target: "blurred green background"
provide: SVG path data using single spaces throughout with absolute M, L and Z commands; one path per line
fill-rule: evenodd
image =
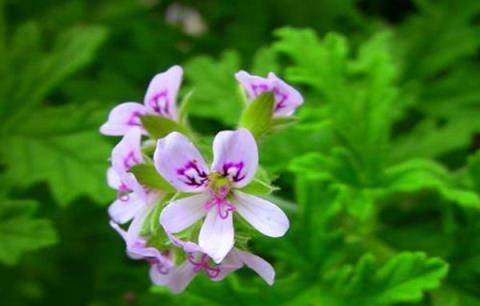
M 5 306 L 28 305 L 280 305 L 363 306 L 388 305 L 480 306 L 480 155 L 475 152 L 480 146 L 480 0 L 391 0 L 313 0 L 173 1 L 151 0 L 0 0 L 0 304 Z M 205 277 L 198 277 L 187 291 L 178 297 L 151 285 L 146 265 L 126 258 L 123 241 L 109 228 L 106 207 L 114 197 L 104 181 L 108 155 L 117 140 L 99 135 L 98 128 L 114 105 L 124 101 L 142 101 L 149 78 L 175 64 L 184 65 L 185 79 L 182 94 L 195 87 L 190 108 L 190 122 L 207 137 L 222 129 L 234 127 L 241 110 L 233 73 L 242 68 L 262 75 L 273 70 L 304 93 L 305 104 L 299 112 L 299 124 L 273 135 L 260 145 L 262 163 L 281 189 L 273 195 L 289 214 L 293 228 L 284 239 L 255 238 L 255 251 L 275 265 L 278 282 L 269 288 L 250 271 L 242 271 L 220 283 L 212 283 Z

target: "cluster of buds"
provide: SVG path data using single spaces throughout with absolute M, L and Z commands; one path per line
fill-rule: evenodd
M 177 111 L 176 101 L 184 70 L 178 66 L 174 66 L 166 71 L 155 76 L 149 84 L 143 103 L 125 102 L 113 108 L 106 123 L 100 128 L 101 134 L 123 137 L 112 151 L 111 166 L 106 173 L 109 186 L 117 191 L 117 198 L 108 208 L 112 227 L 125 239 L 127 255 L 131 258 L 146 261 L 150 266 L 150 277 L 153 283 L 167 287 L 174 293 L 182 292 L 198 273 L 203 272 L 213 281 L 222 280 L 228 274 L 245 266 L 253 270 L 269 284 L 273 284 L 275 273 L 273 267 L 264 259 L 247 251 L 251 227 L 269 237 L 282 237 L 289 229 L 289 220 L 283 211 L 276 205 L 260 197 L 255 184 L 269 185 L 257 178 L 259 172 L 257 140 L 266 134 L 291 121 L 295 109 L 303 103 L 303 97 L 297 91 L 272 73 L 266 78 L 250 75 L 242 70 L 235 75 L 244 91 L 245 107 L 237 130 L 219 132 L 212 141 L 213 161 L 208 163 L 194 144 L 199 137 L 190 130 L 182 110 Z M 181 105 L 183 110 L 188 103 L 188 94 Z

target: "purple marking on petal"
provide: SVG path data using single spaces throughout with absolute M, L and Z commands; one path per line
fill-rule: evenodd
M 133 192 L 126 184 L 122 183 L 121 184 L 118 189 L 117 193 L 117 197 L 120 201 L 125 202 L 127 202 L 129 199 L 130 198 L 129 193 Z
M 132 113 L 129 119 L 126 124 L 130 126 L 137 126 L 142 127 L 141 120 L 140 122 L 140 117 L 144 116 L 146 114 L 138 111 L 136 111 Z
M 213 267 L 209 265 L 209 259 L 207 255 L 203 254 L 199 262 L 195 261 L 195 259 L 193 255 L 189 255 L 187 259 L 189 263 L 193 265 L 194 267 L 194 272 L 197 273 L 201 271 L 205 272 L 209 278 L 213 279 L 217 277 L 221 271 L 220 267 L 216 266 Z
M 208 191 L 211 198 L 204 204 L 204 208 L 208 211 L 214 207 L 216 207 L 218 216 L 223 220 L 228 219 L 229 213 L 233 213 L 237 208 L 232 204 L 226 200 L 230 190 L 228 186 L 223 186 L 219 188 L 218 193 L 216 193 L 211 187 Z
M 269 91 L 269 86 L 266 84 L 251 84 L 251 88 L 255 96 L 257 96 L 265 92 Z
M 168 90 L 167 89 L 165 90 L 160 92 L 154 95 L 149 101 L 150 105 L 155 112 L 163 116 L 169 116 L 170 109 L 169 108 Z
M 234 162 L 228 162 L 224 164 L 222 168 L 223 172 L 222 175 L 226 177 L 228 177 L 234 182 L 238 182 L 244 179 L 246 175 L 247 174 L 242 174 L 242 170 L 243 172 L 245 164 L 241 161 L 236 163 Z
M 288 94 L 283 93 L 278 90 L 278 88 L 274 88 L 273 91 L 275 96 L 275 100 L 276 100 L 274 112 L 276 112 L 287 106 L 286 103 L 285 103 L 289 96 Z
M 129 169 L 135 165 L 141 162 L 140 161 L 135 155 L 135 153 L 134 151 L 130 151 L 128 155 L 124 158 L 123 163 L 125 168 L 128 169 Z
M 182 168 L 177 169 L 177 174 L 183 177 L 183 179 L 185 179 L 181 181 L 190 186 L 194 186 L 199 187 L 204 185 L 208 180 L 208 176 L 206 172 L 202 169 L 200 169 L 200 168 L 197 161 L 195 160 L 191 160 L 193 161 L 190 161 Z

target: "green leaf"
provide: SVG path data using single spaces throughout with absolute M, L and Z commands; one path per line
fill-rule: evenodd
M 175 190 L 170 184 L 161 177 L 155 168 L 153 164 L 137 164 L 132 167 L 130 171 L 134 174 L 138 182 L 146 186 L 166 192 L 174 192 Z
M 243 113 L 241 117 L 239 126 L 245 128 L 249 129 L 255 138 L 259 139 L 267 133 L 271 127 L 273 112 L 274 98 L 273 93 L 268 93 L 264 93 L 259 96 L 247 106 Z
M 177 122 L 165 117 L 151 115 L 141 117 L 142 123 L 144 127 L 153 138 L 158 139 L 162 138 L 166 136 L 172 132 L 178 132 L 183 134 L 187 136 L 191 136 L 189 130 L 184 126 Z
M 108 165 L 107 159 L 111 151 L 111 145 L 96 130 L 105 116 L 103 112 L 99 113 L 96 104 L 85 104 L 80 108 L 75 105 L 45 108 L 36 111 L 19 124 L 15 132 L 4 136 L 3 144 L 0 148 L 0 159 L 7 165 L 6 177 L 20 186 L 27 187 L 40 182 L 47 182 L 55 199 L 62 205 L 66 205 L 79 196 L 88 196 L 100 203 L 106 203 L 114 193 L 106 187 L 106 169 Z
M 7 265 L 13 265 L 17 263 L 20 257 L 25 253 L 54 245 L 58 239 L 55 230 L 51 221 L 46 219 L 35 218 L 32 216 L 37 206 L 36 202 L 28 200 L 11 200 L 2 195 L 0 198 L 0 262 Z
M 434 190 L 447 200 L 458 204 L 466 208 L 480 209 L 480 197 L 475 193 L 455 185 L 453 179 L 446 169 L 441 165 L 433 161 L 418 159 L 409 161 L 390 167 L 387 171 L 387 187 L 389 193 L 401 192 L 405 193 L 422 191 L 423 190 Z
M 185 64 L 185 79 L 191 83 L 191 87 L 194 91 L 189 108 L 191 115 L 211 119 L 215 119 L 229 126 L 234 126 L 237 121 L 241 111 L 241 104 L 240 97 L 236 95 L 237 85 L 234 75 L 240 68 L 240 63 L 239 55 L 235 52 L 231 51 L 227 51 L 223 53 L 218 61 L 206 56 L 200 56 L 192 59 Z
M 379 267 L 372 255 L 366 255 L 362 257 L 354 268 L 348 267 L 338 273 L 333 279 L 335 289 L 343 301 L 343 305 L 372 306 L 388 305 L 401 302 L 415 302 L 420 300 L 425 292 L 437 288 L 440 284 L 441 280 L 445 277 L 448 271 L 448 264 L 438 258 L 429 258 L 423 253 L 415 253 L 405 252 L 397 255 L 390 259 L 387 263 Z

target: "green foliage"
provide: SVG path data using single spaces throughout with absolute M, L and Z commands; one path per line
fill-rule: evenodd
M 197 10 L 209 29 L 203 35 L 193 36 L 164 20 L 171 1 L 87 0 L 0 1 L 0 186 L 0 286 L 4 305 L 212 305 L 373 306 L 377 305 L 456 306 L 480 305 L 480 175 L 480 155 L 478 149 L 480 98 L 479 25 L 480 3 L 471 0 L 409 1 L 391 3 L 387 1 L 241 1 L 175 2 Z M 254 249 L 276 269 L 276 282 L 271 288 L 247 268 L 217 284 L 201 274 L 180 297 L 150 283 L 147 264 L 128 261 L 122 241 L 109 227 L 105 206 L 115 198 L 104 179 L 111 148 L 115 141 L 99 135 L 98 128 L 114 104 L 141 98 L 151 76 L 175 64 L 183 64 L 185 75 L 184 99 L 180 104 L 181 125 L 163 119 L 144 117 L 145 126 L 157 139 L 174 130 L 188 133 L 189 124 L 202 133 L 194 136 L 201 149 L 219 129 L 247 126 L 259 134 L 259 145 L 262 169 L 244 190 L 269 199 L 288 213 L 292 229 L 280 240 L 255 238 Z M 273 118 L 267 127 L 265 103 L 248 103 L 233 74 L 241 68 L 264 77 L 271 70 L 302 92 L 306 101 L 293 118 Z M 150 163 L 132 168 L 138 180 L 149 187 L 172 191 Z M 149 216 L 148 226 L 158 227 L 158 210 Z
M 436 288 L 438 287 L 442 278 L 447 274 L 448 266 L 445 262 L 437 258 L 427 258 L 425 254 L 421 253 L 410 253 L 407 252 L 399 254 L 392 258 L 386 263 L 382 267 L 378 267 L 373 257 L 369 255 L 363 256 L 354 268 L 348 266 L 334 278 L 334 287 L 341 295 L 345 305 L 350 305 L 351 301 L 355 301 L 356 305 L 388 305 L 393 303 L 419 301 L 422 297 L 424 291 Z
M 58 239 L 52 223 L 50 220 L 43 218 L 35 218 L 32 216 L 38 205 L 35 201 L 27 200 L 15 200 L 9 199 L 3 194 L 0 200 L 0 239 L 1 243 L 0 252 L 0 262 L 4 264 L 11 265 L 17 263 L 21 255 L 26 252 L 35 250 L 55 244 Z
M 270 129 L 272 125 L 272 121 L 274 102 L 274 97 L 272 93 L 266 93 L 259 96 L 254 100 L 250 103 L 246 107 L 240 119 L 239 125 L 244 128 L 248 128 L 256 139 L 261 138 Z
M 166 136 L 172 132 L 179 132 L 188 136 L 190 133 L 187 128 L 177 122 L 165 117 L 155 116 L 143 116 L 141 119 L 143 125 L 148 132 L 153 138 L 158 139 L 162 138 Z

